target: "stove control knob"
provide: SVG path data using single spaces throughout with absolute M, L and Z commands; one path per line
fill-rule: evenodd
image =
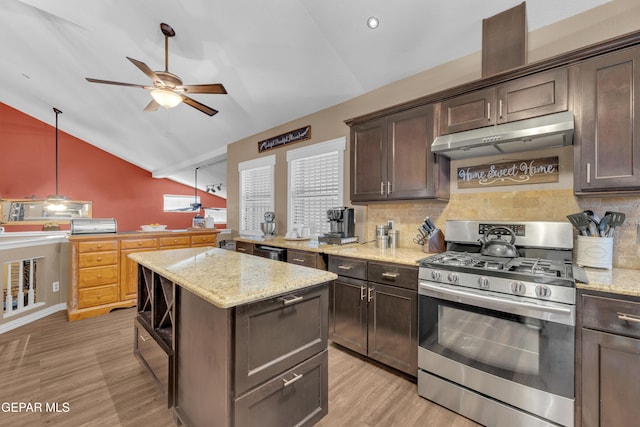
M 431 276 L 433 280 L 439 281 L 441 279 L 441 275 L 440 271 L 434 270 L 431 272 Z
M 536 286 L 535 291 L 536 295 L 541 298 L 546 298 L 550 297 L 552 292 L 550 288 L 547 286 L 543 285 L 540 285 Z
M 515 281 L 511 283 L 511 289 L 513 294 L 521 296 L 525 294 L 526 292 L 526 287 L 524 283 L 519 281 Z
M 457 273 L 453 272 L 451 272 L 448 274 L 448 278 L 449 282 L 454 283 L 458 282 L 458 277 Z
M 479 277 L 478 280 L 478 285 L 480 289 L 489 289 L 490 285 L 490 282 L 488 278 L 486 277 Z

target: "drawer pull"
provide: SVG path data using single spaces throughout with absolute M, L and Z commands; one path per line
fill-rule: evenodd
M 621 320 L 637 323 L 640 323 L 640 317 L 624 313 L 618 312 L 618 318 Z
M 102 277 L 102 274 L 98 274 L 97 277 L 99 279 L 103 278 Z
M 247 250 L 247 249 L 242 247 L 238 247 L 237 250 L 241 252 L 246 252 Z
M 299 296 L 291 295 L 292 296 L 282 297 L 281 300 L 285 306 L 291 305 L 296 303 L 304 299 L 304 297 L 303 296 Z
M 101 257 L 97 257 L 97 261 L 102 261 L 103 258 Z
M 346 265 L 338 265 L 337 268 L 343 270 L 348 270 L 352 269 L 352 266 Z
M 294 376 L 292 379 L 288 380 L 285 378 L 283 378 L 283 386 L 285 387 L 289 386 L 294 383 L 301 379 L 304 376 L 301 374 L 297 374 L 293 373 L 293 377 Z
M 387 272 L 383 272 L 382 275 L 383 278 L 394 280 L 399 276 L 399 273 Z
M 139 245 L 137 246 L 142 246 L 143 243 L 141 242 L 136 243 Z
M 305 260 L 303 259 L 297 258 L 293 258 L 292 261 L 297 262 L 304 263 Z
M 148 341 L 150 339 L 150 335 L 149 337 L 142 336 L 144 335 L 139 335 L 140 340 L 144 342 Z

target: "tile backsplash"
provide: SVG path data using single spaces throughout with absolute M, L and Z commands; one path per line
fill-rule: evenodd
M 377 224 L 386 224 L 387 220 L 393 220 L 395 229 L 399 231 L 399 247 L 418 247 L 412 240 L 417 233 L 417 226 L 429 215 L 439 228 L 444 228 L 445 221 L 449 219 L 470 219 L 567 221 L 567 215 L 589 209 L 601 216 L 607 211 L 617 211 L 626 214 L 625 223 L 615 232 L 613 267 L 640 269 L 640 246 L 637 242 L 637 225 L 640 221 L 640 197 L 592 197 L 576 198 L 571 189 L 558 190 L 511 191 L 505 192 L 487 192 L 452 194 L 449 202 L 420 201 L 396 203 L 372 204 L 366 208 L 365 240 L 375 240 L 375 229 Z

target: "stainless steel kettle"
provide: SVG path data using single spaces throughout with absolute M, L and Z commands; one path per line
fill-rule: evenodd
M 496 226 L 491 228 L 484 234 L 483 238 L 478 240 L 482 244 L 481 253 L 483 255 L 498 257 L 514 258 L 519 256 L 516 246 L 514 245 L 516 238 L 515 234 L 510 228 L 502 226 Z M 502 235 L 510 234 L 510 243 L 502 239 Z M 488 236 L 494 234 L 498 237 L 490 240 Z M 497 233 L 499 231 L 502 233 Z

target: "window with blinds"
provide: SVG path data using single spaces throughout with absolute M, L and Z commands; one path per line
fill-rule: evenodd
M 345 138 L 338 139 L 295 150 L 290 150 L 287 154 L 287 159 L 289 163 L 289 203 L 288 230 L 304 225 L 309 227 L 312 234 L 320 234 L 330 231 L 326 211 L 330 208 L 344 205 L 343 194 L 343 163 L 345 144 Z
M 172 195 L 165 194 L 163 197 L 163 212 L 180 212 L 193 214 L 194 211 L 191 205 L 194 203 L 200 203 L 200 196 L 195 197 L 194 195 L 189 196 L 183 195 Z
M 245 162 L 239 163 L 240 183 L 240 231 L 260 231 L 260 223 L 264 221 L 264 214 L 265 212 L 274 210 L 274 172 L 275 156 L 267 156 L 267 157 Z

